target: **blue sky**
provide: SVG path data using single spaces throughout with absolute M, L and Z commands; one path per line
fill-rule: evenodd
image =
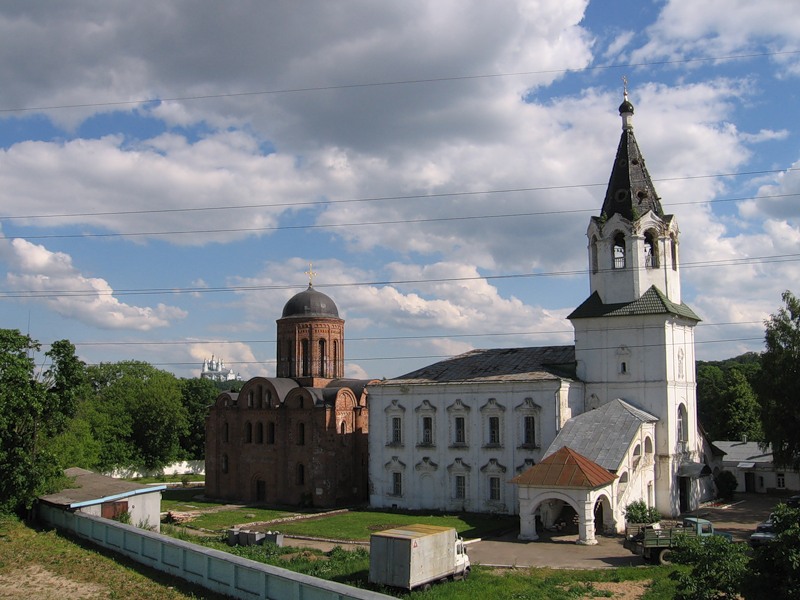
M 800 77 L 800 15 L 795 0 L 615 1 L 542 0 L 366 2 L 362 0 L 270 2 L 141 2 L 101 0 L 52 4 L 4 1 L 0 15 L 0 246 L 2 327 L 24 330 L 44 344 L 69 338 L 87 363 L 140 359 L 185 377 L 196 376 L 204 358 L 219 357 L 243 376 L 274 375 L 275 322 L 288 298 L 306 287 L 312 262 L 315 286 L 334 298 L 346 323 L 346 373 L 356 377 L 392 377 L 471 348 L 568 344 L 574 339 L 566 315 L 588 296 L 586 232 L 590 216 L 599 212 L 619 137 L 623 74 L 635 109 L 634 130 L 665 209 L 680 225 L 684 299 L 703 319 L 696 332 L 699 359 L 720 359 L 763 348 L 763 321 L 779 308 L 785 288 L 800 294 L 800 143 L 797 114 Z

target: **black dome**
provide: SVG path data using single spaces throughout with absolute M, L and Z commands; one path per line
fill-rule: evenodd
M 334 317 L 339 318 L 338 310 L 332 299 L 325 294 L 313 289 L 311 284 L 306 290 L 295 295 L 287 302 L 283 309 L 282 318 L 302 316 Z

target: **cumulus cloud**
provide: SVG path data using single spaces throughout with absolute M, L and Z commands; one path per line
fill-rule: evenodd
M 52 252 L 40 245 L 36 245 L 22 239 L 4 240 L 0 243 L 6 247 L 3 256 L 9 267 L 6 277 L 6 284 L 10 290 L 45 305 L 63 317 L 77 320 L 86 324 L 105 329 L 124 329 L 144 331 L 168 326 L 172 321 L 186 317 L 187 313 L 179 308 L 159 303 L 154 307 L 142 307 L 125 304 L 114 296 L 114 291 L 105 279 L 85 277 L 75 268 L 69 255 L 61 252 Z

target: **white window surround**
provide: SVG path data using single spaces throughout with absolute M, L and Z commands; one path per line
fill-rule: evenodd
M 528 397 L 521 403 L 514 408 L 515 419 L 518 423 L 518 448 L 523 449 L 535 449 L 540 447 L 541 433 L 541 427 L 540 418 L 542 409 L 541 406 L 535 403 L 532 398 Z M 529 427 L 528 418 L 533 419 L 533 432 L 528 432 Z M 529 434 L 532 434 L 532 440 L 530 439 Z
M 389 404 L 384 410 L 386 417 L 386 434 L 387 446 L 392 447 L 398 447 L 403 445 L 404 435 L 403 436 L 404 418 L 406 410 L 404 406 L 400 404 L 398 400 L 394 399 Z M 399 422 L 399 440 L 397 439 L 398 429 L 397 428 Z
M 469 419 L 471 407 L 463 403 L 462 399 L 456 399 L 453 404 L 447 407 L 449 427 L 449 443 L 450 447 L 462 448 L 468 446 L 470 441 L 469 436 Z M 457 419 L 461 419 L 463 425 L 463 429 L 457 427 Z M 463 440 L 458 438 L 460 434 L 463 434 Z
M 504 443 L 504 414 L 507 409 L 494 398 L 490 398 L 480 409 L 482 417 L 483 441 L 484 447 L 493 448 L 501 448 Z
M 434 447 L 436 444 L 436 416 L 437 408 L 432 405 L 430 401 L 426 399 L 418 406 L 414 410 L 416 414 L 417 428 L 417 441 L 416 443 L 418 447 Z M 430 427 L 425 427 L 427 423 Z

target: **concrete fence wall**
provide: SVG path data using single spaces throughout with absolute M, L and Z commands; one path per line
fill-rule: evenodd
M 142 564 L 234 598 L 273 600 L 368 600 L 391 599 L 391 596 L 352 587 L 293 572 L 286 569 L 260 563 L 128 525 L 90 515 L 66 511 L 40 503 L 37 510 L 40 520 L 52 526 L 69 531 L 97 545 L 126 556 Z
M 139 469 L 135 467 L 125 468 L 117 468 L 105 475 L 117 478 L 138 478 L 176 475 L 193 474 L 205 474 L 205 460 L 191 460 L 189 461 L 182 461 L 173 463 L 163 468 L 150 471 Z

